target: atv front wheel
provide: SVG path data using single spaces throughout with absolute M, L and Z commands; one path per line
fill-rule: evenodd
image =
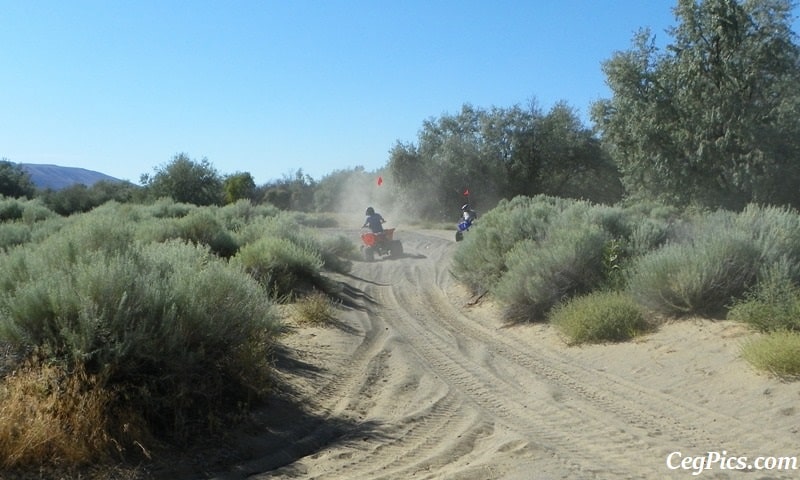
M 364 260 L 368 262 L 370 262 L 374 261 L 374 248 L 372 247 L 364 247 L 363 250 Z

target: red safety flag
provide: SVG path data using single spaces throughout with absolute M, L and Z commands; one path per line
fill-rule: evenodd
M 379 176 L 377 180 L 377 185 L 380 186 L 382 185 L 383 181 L 382 176 Z

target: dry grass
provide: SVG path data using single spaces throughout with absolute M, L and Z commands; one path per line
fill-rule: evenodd
M 334 304 L 328 295 L 321 292 L 315 292 L 303 297 L 294 304 L 293 315 L 298 324 L 305 325 L 321 326 L 329 323 L 335 316 L 335 311 Z
M 772 332 L 748 341 L 742 345 L 742 357 L 756 368 L 760 370 L 769 372 L 777 377 L 789 380 L 795 380 L 800 379 L 800 333 L 785 330 Z
M 608 292 L 600 291 L 583 296 L 574 298 L 553 310 L 549 316 L 550 320 L 561 332 L 565 337 L 567 344 L 574 345 L 588 343 L 619 342 L 626 341 L 652 329 L 641 308 L 628 296 L 619 292 Z
M 140 436 L 144 430 L 135 426 L 141 424 L 134 415 L 111 414 L 115 399 L 114 393 L 102 387 L 96 378 L 83 372 L 67 372 L 58 365 L 26 366 L 6 377 L 0 387 L 0 467 L 7 469 L 32 465 L 81 465 L 109 458 L 115 452 L 122 453 L 125 443 L 136 444 L 143 449 L 141 443 L 130 440 Z

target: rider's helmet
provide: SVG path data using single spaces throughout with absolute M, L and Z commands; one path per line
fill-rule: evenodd
M 462 211 L 466 211 L 470 209 L 470 206 L 467 202 L 466 204 L 462 205 L 461 209 Z
M 367 216 L 372 215 L 376 212 L 375 211 L 373 207 L 368 207 L 366 210 L 366 214 Z

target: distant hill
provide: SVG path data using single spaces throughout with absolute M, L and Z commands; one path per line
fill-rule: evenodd
M 20 163 L 19 166 L 30 175 L 32 181 L 37 188 L 42 189 L 47 189 L 58 190 L 80 184 L 90 187 L 99 181 L 121 182 L 123 181 L 102 173 L 81 168 L 57 166 L 58 165 Z

